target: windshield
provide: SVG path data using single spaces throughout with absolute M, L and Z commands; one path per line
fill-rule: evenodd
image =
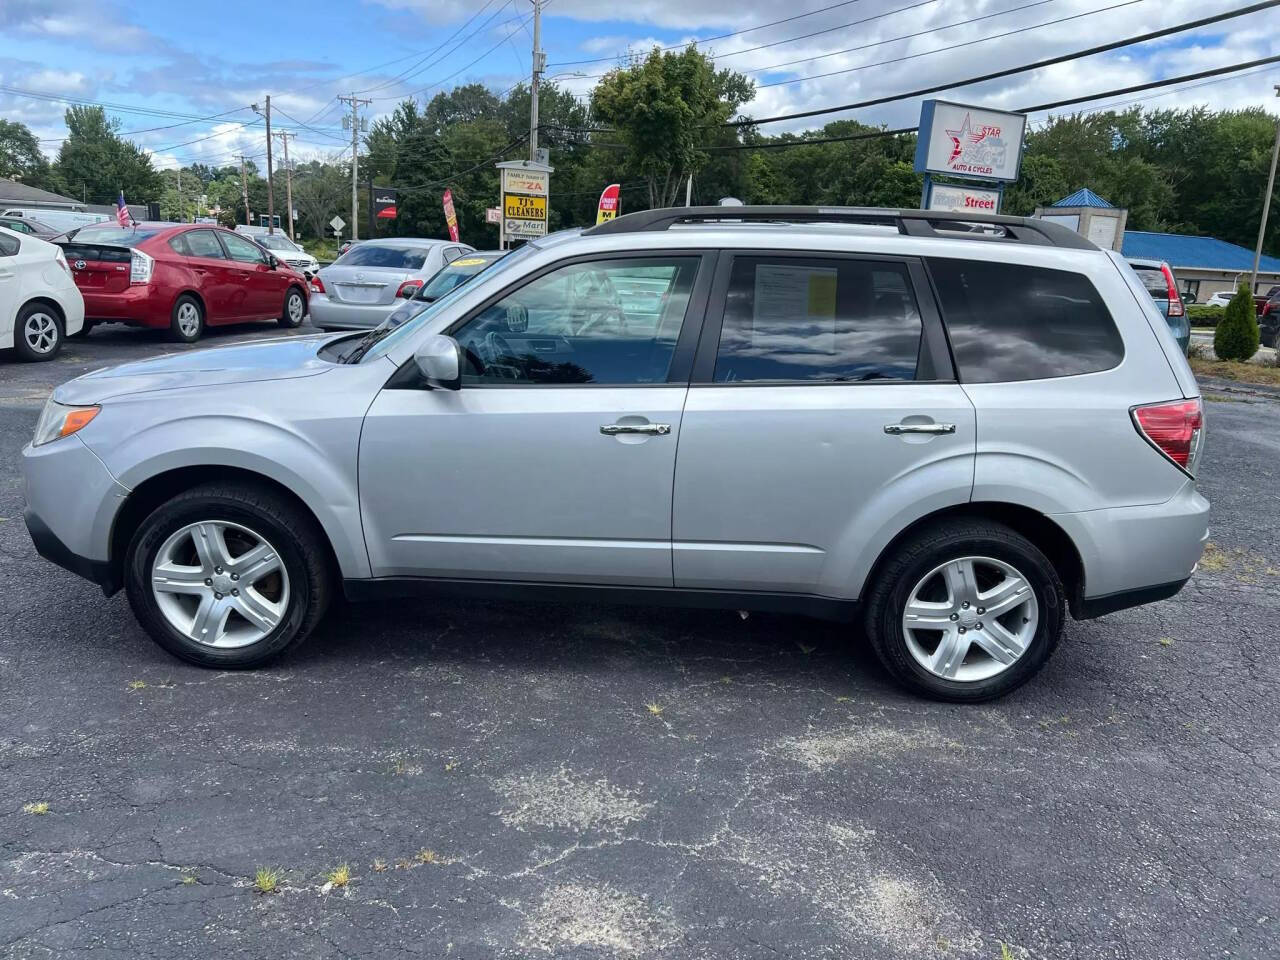
M 417 294 L 415 299 L 431 301 L 439 298 L 449 291 L 462 284 L 483 270 L 497 259 L 477 256 L 467 256 L 454 261 L 437 273 Z
M 281 250 L 291 252 L 296 252 L 299 248 L 286 237 L 281 235 L 260 235 L 252 238 L 260 245 L 271 250 Z
M 74 232 L 72 236 L 76 243 L 93 244 L 132 248 L 155 236 L 165 228 L 123 228 L 113 223 L 87 226 Z
M 1149 293 L 1156 299 L 1166 299 L 1168 295 L 1168 284 L 1163 272 L 1159 268 L 1140 266 L 1134 266 L 1134 271 Z
M 367 334 L 355 350 L 364 350 L 358 355 L 361 362 L 383 356 L 393 347 L 448 309 L 451 304 L 461 296 L 463 292 L 471 289 L 467 284 L 460 284 L 449 291 L 439 299 L 425 306 L 422 311 L 410 319 L 394 327 L 386 323 Z M 528 242 L 518 250 L 504 256 L 485 271 L 485 278 L 481 283 L 492 282 L 495 277 L 506 272 L 513 264 L 517 264 L 531 255 L 540 248 Z
M 418 270 L 422 269 L 428 252 L 427 248 L 409 245 L 379 244 L 366 243 L 353 247 L 336 261 L 335 265 L 358 267 L 377 267 L 407 270 Z

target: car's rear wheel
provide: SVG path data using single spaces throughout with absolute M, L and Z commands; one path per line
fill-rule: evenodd
M 278 321 L 281 326 L 287 328 L 295 328 L 301 325 L 306 313 L 305 299 L 301 291 L 296 287 L 290 287 L 286 295 L 282 313 Z
M 21 359 L 30 362 L 48 361 L 54 358 L 61 348 L 63 340 L 62 318 L 53 308 L 43 303 L 32 303 L 24 306 L 18 313 L 14 328 L 14 345 L 17 356 Z
M 192 343 L 198 341 L 204 329 L 205 319 L 203 307 L 195 297 L 185 294 L 177 299 L 172 309 L 170 332 L 172 338 L 181 342 Z
M 131 606 L 141 624 L 160 645 L 178 657 L 200 665 L 221 668 L 248 668 L 266 663 L 305 638 L 319 620 L 329 600 L 330 581 L 323 535 L 311 517 L 295 504 L 268 489 L 239 484 L 209 484 L 184 492 L 152 512 L 133 535 L 125 560 L 125 584 Z
M 1001 524 L 976 520 L 946 521 L 903 544 L 881 565 L 868 591 L 866 626 L 872 645 L 885 667 L 899 682 L 916 692 L 945 701 L 975 702 L 1002 696 L 1028 681 L 1044 664 L 1058 643 L 1064 621 L 1066 592 L 1053 565 L 1031 541 Z

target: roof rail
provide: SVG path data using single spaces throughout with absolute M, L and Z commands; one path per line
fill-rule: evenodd
M 1037 219 L 975 213 L 879 208 L 801 206 L 783 205 L 747 205 L 743 206 L 701 206 L 662 208 L 626 214 L 584 231 L 585 235 L 605 235 L 666 230 L 677 224 L 712 223 L 845 223 L 890 226 L 909 236 L 1013 242 L 1087 250 L 1099 249 L 1090 241 L 1062 225 Z M 974 225 L 987 225 L 1003 228 L 999 233 L 965 229 Z

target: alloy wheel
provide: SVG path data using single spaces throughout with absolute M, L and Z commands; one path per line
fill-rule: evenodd
M 304 315 L 304 304 L 301 296 L 295 292 L 289 295 L 287 303 L 287 311 L 290 321 L 296 325 L 301 323 Z
M 960 682 L 979 682 L 1005 672 L 1020 659 L 1032 643 L 1039 621 L 1038 601 L 1029 580 L 1011 564 L 989 557 L 966 556 L 942 563 L 925 575 L 910 593 L 903 612 L 902 629 L 908 651 L 918 664 L 937 677 Z
M 26 320 L 23 327 L 23 336 L 26 343 L 34 353 L 41 355 L 48 354 L 56 347 L 58 340 L 58 331 L 57 322 L 54 317 L 44 311 L 39 311 L 30 315 Z
M 194 337 L 200 330 L 200 314 L 196 305 L 190 302 L 184 302 L 179 306 L 177 316 L 179 329 L 186 337 Z
M 266 539 L 243 525 L 220 521 L 205 521 L 187 524 L 168 537 L 157 552 L 151 568 L 152 591 L 160 611 L 172 628 L 199 644 L 221 648 L 244 647 L 262 640 L 280 624 L 289 605 L 289 577 L 278 552 Z

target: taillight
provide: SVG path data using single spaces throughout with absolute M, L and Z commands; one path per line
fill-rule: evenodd
M 1168 264 L 1162 264 L 1161 269 L 1167 285 L 1167 294 L 1168 304 L 1167 317 L 1180 317 L 1184 315 L 1184 307 L 1179 294 L 1173 274 Z
M 410 298 L 416 294 L 422 285 L 423 281 L 419 279 L 412 279 L 402 282 L 397 291 L 396 297 Z
M 63 268 L 70 277 L 71 275 L 71 270 L 69 265 L 62 250 L 58 249 L 55 254 L 55 260 L 59 266 Z
M 313 275 L 310 280 L 310 284 L 314 292 L 322 293 L 322 294 L 326 292 L 324 285 L 319 275 Z
M 1133 407 L 1131 411 L 1136 428 L 1143 437 L 1177 466 L 1193 476 L 1203 441 L 1203 410 L 1200 398 Z
M 130 284 L 146 284 L 150 282 L 153 276 L 154 266 L 154 260 L 149 255 L 137 250 L 131 250 Z

